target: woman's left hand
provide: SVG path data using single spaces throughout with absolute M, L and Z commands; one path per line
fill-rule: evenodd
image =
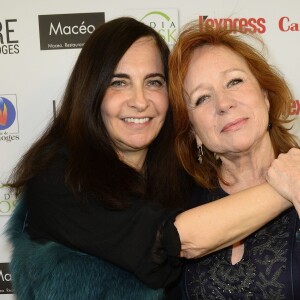
M 292 148 L 287 153 L 281 154 L 272 163 L 267 173 L 266 179 L 271 186 L 279 193 L 285 198 L 293 203 L 300 217 L 300 149 Z

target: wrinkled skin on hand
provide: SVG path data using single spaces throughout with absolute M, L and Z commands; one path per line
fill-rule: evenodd
M 273 161 L 267 173 L 266 179 L 271 186 L 279 193 L 285 198 L 293 203 L 300 217 L 300 149 L 293 148 L 287 153 L 278 155 L 278 158 Z

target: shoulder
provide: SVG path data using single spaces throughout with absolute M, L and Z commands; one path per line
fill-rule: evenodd
M 47 186 L 52 187 L 56 186 L 62 182 L 63 181 L 64 182 L 65 175 L 67 163 L 67 157 L 66 155 L 61 153 L 57 153 L 47 165 L 27 183 L 30 187 L 38 185 L 41 186 Z
M 205 204 L 210 202 L 214 200 L 222 198 L 229 195 L 220 188 L 212 189 L 208 189 L 199 185 L 195 183 L 192 187 L 190 196 L 187 202 L 187 208 L 190 208 Z

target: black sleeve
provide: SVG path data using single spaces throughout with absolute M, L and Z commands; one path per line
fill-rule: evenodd
M 135 198 L 133 204 L 124 210 L 120 211 L 106 209 L 93 198 L 85 205 L 80 204 L 64 184 L 64 167 L 62 162 L 57 161 L 47 169 L 30 181 L 26 189 L 26 195 L 28 203 L 28 231 L 32 239 L 42 242 L 51 240 L 104 259 L 134 273 L 137 277 L 151 287 L 156 288 L 164 287 L 177 278 L 180 274 L 181 264 L 179 256 L 180 248 L 180 241 L 178 233 L 173 223 L 179 210 L 170 211 L 158 204 L 145 202 Z

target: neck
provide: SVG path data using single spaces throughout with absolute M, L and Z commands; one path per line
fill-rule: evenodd
M 222 162 L 221 171 L 222 177 L 227 184 L 220 182 L 221 187 L 228 193 L 234 193 L 242 190 L 248 188 L 255 186 L 262 183 L 266 181 L 265 177 L 268 170 L 272 162 L 275 158 L 274 151 L 270 139 L 252 147 L 248 150 L 243 152 L 237 153 L 232 153 L 224 155 L 220 155 Z
M 120 159 L 121 160 L 125 163 L 131 167 L 135 169 L 139 172 L 142 172 L 147 152 L 147 149 L 142 149 L 144 150 L 130 151 L 121 151 L 123 152 L 118 151 L 118 155 Z

